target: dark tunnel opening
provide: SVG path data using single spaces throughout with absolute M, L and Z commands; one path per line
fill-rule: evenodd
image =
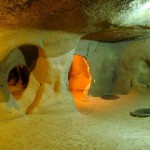
M 38 58 L 38 48 L 36 46 L 30 45 L 25 45 L 18 47 L 18 48 L 21 52 L 23 56 L 26 63 L 26 65 L 24 65 L 20 64 L 11 69 L 8 75 L 7 84 L 10 91 L 13 97 L 17 100 L 19 100 L 19 99 L 28 85 L 29 81 L 29 78 L 30 74 L 36 65 L 36 62 Z

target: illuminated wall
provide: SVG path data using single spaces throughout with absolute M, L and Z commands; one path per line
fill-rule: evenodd
M 98 42 L 81 40 L 79 44 L 75 53 L 79 55 L 83 56 L 86 58 L 89 65 L 90 70 L 92 79 L 89 94 L 95 96 L 111 95 L 116 94 L 123 94 L 134 93 L 149 94 L 150 92 L 149 83 L 150 85 L 150 62 L 149 39 L 141 39 L 138 40 L 134 40 L 115 43 L 104 43 Z

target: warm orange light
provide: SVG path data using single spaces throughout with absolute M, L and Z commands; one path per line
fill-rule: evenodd
M 72 91 L 79 91 L 85 94 L 86 96 L 88 92 L 88 90 L 90 87 L 91 81 L 91 77 L 88 64 L 86 60 L 86 59 L 81 56 L 77 55 L 74 55 L 73 61 L 71 65 L 71 67 L 69 73 L 68 80 L 69 78 L 69 90 Z

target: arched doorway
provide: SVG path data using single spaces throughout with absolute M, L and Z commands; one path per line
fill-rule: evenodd
M 30 45 L 24 45 L 19 47 L 12 51 L 15 51 L 11 53 L 15 53 L 16 50 L 19 50 L 21 53 L 21 55 L 20 55 L 25 62 L 25 64 L 20 62 L 21 63 L 17 65 L 12 68 L 11 69 L 8 74 L 7 81 L 8 88 L 10 92 L 15 99 L 15 100 L 19 100 L 20 97 L 26 88 L 28 84 L 29 80 L 29 77 L 30 73 L 34 68 L 35 67 L 38 56 L 38 48 L 36 46 Z M 16 59 L 18 59 L 17 57 Z
M 89 87 L 90 89 L 91 80 L 91 76 L 89 66 L 87 60 L 83 57 L 79 55 L 74 55 L 72 63 L 70 69 L 68 76 L 69 84 L 69 90 L 72 92 L 80 92 L 84 94 L 85 95 L 89 94 L 88 93 Z

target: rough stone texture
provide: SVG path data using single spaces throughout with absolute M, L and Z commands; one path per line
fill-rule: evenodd
M 139 36 L 146 36 L 143 34 L 149 34 L 149 25 L 150 27 L 149 17 L 148 4 L 149 6 L 148 0 L 144 1 L 140 0 L 123 0 L 125 1 L 117 0 L 83 0 L 26 0 L 16 0 L 12 1 L 4 0 L 0 2 L 1 9 L 0 14 L 1 21 L 0 19 L 0 24 L 6 26 L 6 25 L 13 28 L 18 28 L 22 27 L 29 28 L 35 28 L 49 30 L 58 30 L 77 33 L 82 33 L 86 34 L 88 33 L 100 31 L 100 34 L 98 34 L 98 39 L 104 41 L 106 37 L 103 38 L 101 34 L 107 35 L 109 31 L 113 33 L 108 40 L 112 40 L 113 35 L 116 40 L 116 36 L 119 37 L 118 40 L 129 38 L 133 38 Z M 123 36 L 118 36 L 121 34 Z
M 120 99 L 117 101 L 105 101 L 98 98 L 92 98 L 88 101 L 90 102 L 84 101 L 79 105 L 86 108 L 86 110 L 90 109 L 93 105 L 90 103 L 95 103 L 94 109 L 89 111 L 92 115 L 95 111 L 99 112 L 99 116 L 87 116 L 79 114 L 73 111 L 69 112 L 53 113 L 51 109 L 47 109 L 47 113 L 42 115 L 38 114 L 25 116 L 20 112 L 16 112 L 12 110 L 8 112 L 6 108 L 0 105 L 0 118 L 1 122 L 0 127 L 0 146 L 5 150 L 17 150 L 21 148 L 23 150 L 61 150 L 94 150 L 104 150 L 108 149 L 117 150 L 129 150 L 127 149 L 139 150 L 140 149 L 149 150 L 150 144 L 150 138 L 149 134 L 150 128 L 149 124 L 150 118 L 143 118 L 143 119 L 131 117 L 129 113 L 132 111 L 142 107 L 143 108 L 148 106 L 150 97 L 148 96 L 141 96 L 129 95 L 127 96 L 120 96 Z
M 127 94 L 131 92 L 136 93 L 149 94 L 150 90 L 149 88 L 150 86 L 150 73 L 149 66 L 150 68 L 149 47 L 149 39 L 144 39 L 146 40 L 135 40 L 129 41 L 110 44 L 111 43 L 105 43 L 90 41 L 81 40 L 79 44 L 75 53 L 79 55 L 84 56 L 87 60 L 89 64 L 92 80 L 90 90 L 89 92 L 94 96 L 101 96 L 107 94 Z
M 80 34 L 76 34 L 60 31 L 51 31 L 35 29 L 25 28 L 14 29 L 6 27 L 1 27 L 0 30 L 0 39 L 1 39 L 0 43 L 1 47 L 0 56 L 0 60 L 3 60 L 5 56 L 9 54 L 8 53 L 17 47 L 24 45 L 34 45 L 44 50 L 48 57 L 55 57 L 60 56 L 68 52 L 76 47 L 79 40 L 82 35 Z
M 14 1 L 5 0 L 0 2 L 1 9 L 0 14 L 0 46 L 1 44 L 0 59 L 2 63 L 11 52 L 11 51 L 20 46 L 25 45 L 33 45 L 37 47 L 39 52 L 41 52 L 37 60 L 37 62 L 30 75 L 29 84 L 22 97 L 22 107 L 29 112 L 34 107 L 40 103 L 35 97 L 41 97 L 41 102 L 52 94 L 55 97 L 55 93 L 66 93 L 59 90 L 62 89 L 67 90 L 67 72 L 73 56 L 73 53 L 70 51 L 75 49 L 78 43 L 79 39 L 88 33 L 96 32 L 96 38 L 89 36 L 90 38 L 101 41 L 118 41 L 126 39 L 140 37 L 149 37 L 149 27 L 150 23 L 148 18 L 149 12 L 149 5 L 148 1 L 143 2 L 142 0 L 134 1 L 124 1 L 116 0 L 112 2 L 111 0 L 106 1 L 96 0 L 61 0 L 57 1 L 53 0 L 12 0 Z M 135 63 L 128 68 L 126 66 L 128 53 L 132 47 L 128 46 L 123 55 L 121 55 L 121 51 L 116 50 L 112 51 L 108 45 L 105 52 L 100 51 L 95 53 L 95 50 L 91 49 L 89 53 L 96 54 L 96 58 L 99 59 L 99 55 L 104 56 L 97 67 L 97 68 L 101 68 L 101 71 L 106 73 L 99 78 L 99 73 L 96 77 L 96 84 L 103 85 L 104 86 L 99 88 L 101 89 L 101 94 L 106 94 L 114 92 L 114 87 L 118 91 L 123 81 L 126 84 L 121 89 L 120 93 L 128 93 L 131 85 L 135 88 L 135 91 L 145 92 L 148 87 L 149 89 L 148 78 L 141 76 L 142 72 L 145 76 L 149 74 L 147 70 L 140 72 L 149 65 L 148 58 L 139 65 L 142 69 L 138 69 L 136 64 L 141 58 L 139 55 L 140 51 L 138 47 L 132 46 L 135 48 L 130 56 L 130 62 L 134 56 Z M 89 56 L 88 50 L 86 55 L 86 57 L 90 57 L 91 60 L 95 62 L 95 57 Z M 28 91 L 31 95 L 26 102 L 25 100 L 28 95 Z M 142 57 L 146 57 L 146 52 L 143 51 Z M 36 93 L 46 93 L 43 95 L 36 95 Z M 44 69 L 41 74 L 39 72 L 40 68 Z M 117 63 L 121 57 L 120 66 Z M 47 84 L 52 88 L 48 90 Z M 127 79 L 123 79 L 127 76 L 131 76 Z M 104 59 L 108 59 L 107 63 Z M 129 70 L 137 70 L 134 72 Z M 123 45 L 117 45 L 119 46 L 123 47 Z M 135 51 L 139 51 L 136 54 Z M 68 56 L 69 58 L 67 63 Z M 119 67 L 119 69 L 115 68 Z M 146 83 L 146 90 L 145 88 Z
M 143 29 L 145 30 L 138 28 L 139 27 L 132 29 L 134 28 L 124 27 L 118 27 L 111 29 L 107 29 L 97 32 L 88 34 L 83 37 L 83 39 L 89 40 L 93 40 L 103 42 L 118 42 L 126 40 L 140 39 L 140 38 L 144 39 L 145 38 L 149 38 L 149 33 L 150 33 L 149 29 Z
M 28 87 L 24 91 L 21 97 L 19 98 L 20 108 L 27 113 L 31 113 L 33 109 L 37 106 L 41 106 L 41 111 L 45 111 L 44 110 L 43 106 L 48 107 L 52 106 L 51 110 L 55 111 L 56 109 L 61 111 L 62 108 L 65 111 L 69 111 L 70 109 L 74 109 L 73 105 L 73 101 L 67 86 L 68 78 L 68 74 L 72 59 L 74 51 L 79 40 L 81 36 L 80 34 L 72 34 L 64 32 L 58 31 L 49 31 L 32 29 L 32 31 L 29 29 L 21 29 L 13 30 L 10 28 L 3 27 L 5 28 L 1 28 L 0 41 L 1 49 L 0 54 L 0 58 L 1 62 L 5 62 L 12 51 L 19 47 L 23 45 L 31 45 L 36 46 L 39 54 L 35 65 L 30 74 Z M 12 66 L 8 69 L 12 69 L 16 65 L 14 61 L 12 61 Z M 33 52 L 27 47 L 28 56 Z M 8 76 L 4 71 L 4 75 L 7 81 Z M 7 65 L 2 65 L 3 69 Z M 28 58 L 27 56 L 26 59 L 32 59 L 32 57 Z M 70 101 L 64 101 L 65 98 Z M 58 109 L 59 106 L 61 106 L 61 109 Z M 13 58 L 16 59 L 17 56 Z M 4 99 L 1 101 L 5 101 Z M 55 106 L 57 104 L 57 108 Z
M 112 2 L 111 0 L 106 1 L 94 0 L 61 0 L 57 1 L 51 0 L 12 0 L 14 1 L 5 0 L 0 2 L 1 9 L 0 14 L 0 43 L 1 47 L 0 56 L 0 60 L 4 61 L 10 53 L 11 51 L 20 46 L 25 45 L 35 45 L 38 49 L 40 54 L 35 67 L 31 73 L 30 76 L 29 84 L 22 97 L 22 108 L 29 113 L 36 105 L 41 104 L 37 97 L 41 97 L 41 102 L 50 96 L 46 95 L 56 95 L 59 97 L 56 93 L 66 93 L 59 90 L 63 89 L 67 91 L 67 72 L 73 56 L 71 50 L 75 49 L 78 43 L 79 39 L 88 33 L 99 31 L 97 39 L 101 41 L 115 41 L 143 36 L 148 36 L 149 32 L 149 19 L 138 22 L 135 21 L 149 14 L 148 9 L 145 5 L 148 2 L 138 1 L 124 1 L 116 0 Z M 116 69 L 115 63 L 118 58 L 113 51 L 108 50 L 110 55 L 104 54 L 109 61 L 101 65 L 102 71 L 107 73 L 99 79 L 100 85 L 104 85 L 102 89 L 102 93 L 109 93 L 114 87 L 115 81 L 113 78 Z M 138 18 L 133 12 L 133 9 L 138 14 Z M 128 91 L 127 85 L 124 86 L 125 91 Z M 109 82 L 104 82 L 107 81 L 113 80 L 113 85 Z M 46 87 L 50 84 L 51 90 Z M 31 95 L 30 99 L 28 96 L 28 91 Z M 41 67 L 42 73 L 38 73 Z M 42 95 L 38 93 L 46 93 Z M 139 11 L 142 11 L 141 16 Z M 118 80 L 123 81 L 123 78 Z M 58 57 L 53 59 L 52 57 Z M 111 68 L 111 73 L 109 68 L 109 67 Z M 141 87 L 138 84 L 137 87 Z M 25 99 L 29 99 L 26 102 Z M 67 63 L 68 56 L 69 58 Z
M 24 107 L 24 111 L 28 114 L 31 114 L 34 108 L 37 107 L 37 111 L 42 113 L 49 108 L 53 113 L 57 112 L 68 111 L 71 109 L 74 109 L 73 101 L 69 91 L 68 88 L 68 73 L 72 59 L 73 54 L 74 50 L 62 56 L 55 58 L 46 58 L 46 56 L 43 52 L 39 52 L 39 57 L 38 57 L 36 65 L 30 76 L 29 84 L 27 88 L 25 90 L 22 96 L 19 100 L 22 110 Z M 65 101 L 63 100 L 66 99 Z
M 148 0 L 113 0 L 43 0 L 1 0 L 0 3 L 0 63 L 6 62 L 9 55 L 17 48 L 24 45 L 33 45 L 37 47 L 38 55 L 36 62 L 30 73 L 28 86 L 23 92 L 19 99 L 21 111 L 17 111 L 12 108 L 8 111 L 5 104 L 0 103 L 0 147 L 4 150 L 31 150 L 68 149 L 84 149 L 88 150 L 95 149 L 115 149 L 123 150 L 126 149 L 139 149 L 149 150 L 149 120 L 138 120 L 134 120 L 128 113 L 140 107 L 147 107 L 149 104 L 149 97 L 135 97 L 131 95 L 125 96 L 120 96 L 119 100 L 113 101 L 105 101 L 99 98 L 89 97 L 83 97 L 83 93 L 72 93 L 75 99 L 76 108 L 82 113 L 87 114 L 93 114 L 97 113 L 100 117 L 87 117 L 77 114 L 73 104 L 73 100 L 68 89 L 68 74 L 75 49 L 81 37 L 92 32 L 98 32 L 96 37 L 88 37 L 100 41 L 118 41 L 126 39 L 140 37 L 145 38 L 149 36 L 149 25 L 150 27 L 149 11 Z M 92 79 L 91 91 L 92 87 L 101 94 L 117 92 L 122 94 L 130 92 L 132 85 L 134 92 L 149 93 L 149 53 L 147 49 L 149 46 L 149 40 L 142 40 L 140 41 L 128 42 L 113 44 L 95 43 L 91 42 L 90 46 L 82 47 L 81 53 L 88 58 L 91 69 L 92 78 L 96 79 L 95 86 Z M 11 65 L 6 69 L 7 63 L 0 66 L 2 72 L 0 81 L 6 85 L 6 78 L 9 70 L 13 68 L 15 61 L 11 60 Z M 0 87 L 1 92 L 0 97 L 2 101 L 8 101 L 10 94 L 8 89 Z M 26 116 L 26 114 L 36 113 L 36 115 L 30 115 Z M 2 97 L 4 95 L 8 96 L 6 99 Z M 28 51 L 28 57 L 32 51 Z

